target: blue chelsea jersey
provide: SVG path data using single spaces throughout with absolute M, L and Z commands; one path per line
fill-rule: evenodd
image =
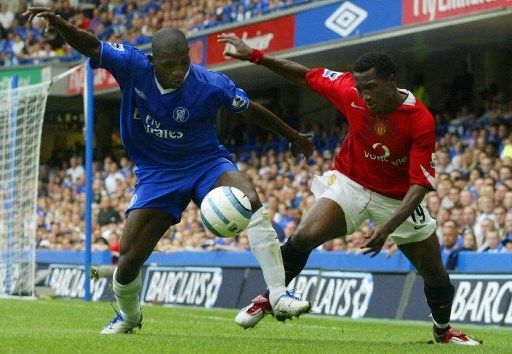
M 164 90 L 157 81 L 154 72 L 154 67 L 149 56 L 135 48 L 121 44 L 101 43 L 101 55 L 98 61 L 91 60 L 91 66 L 104 68 L 110 72 L 120 85 L 122 96 L 120 119 L 120 133 L 125 148 L 138 169 L 154 169 L 169 167 L 184 167 L 199 160 L 217 156 L 229 155 L 226 149 L 219 143 L 217 135 L 216 116 L 218 109 L 223 107 L 239 114 L 248 108 L 249 102 L 247 95 L 226 76 L 220 73 L 209 71 L 200 66 L 191 64 L 186 78 L 182 86 L 177 89 Z

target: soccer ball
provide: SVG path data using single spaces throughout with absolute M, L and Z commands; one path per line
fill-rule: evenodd
M 246 229 L 252 216 L 251 205 L 248 197 L 241 191 L 235 187 L 221 186 L 210 191 L 203 200 L 200 207 L 200 212 L 201 218 L 205 226 L 215 235 L 221 237 L 232 237 L 236 236 Z

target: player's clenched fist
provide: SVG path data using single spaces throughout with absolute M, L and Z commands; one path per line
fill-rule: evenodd
M 223 33 L 217 36 L 217 41 L 223 43 L 227 43 L 227 45 L 223 55 L 235 58 L 241 60 L 250 61 L 252 53 L 252 49 L 244 42 L 238 37 L 234 34 L 229 34 Z
M 60 24 L 64 21 L 60 16 L 55 14 L 51 9 L 43 7 L 29 7 L 25 13 L 23 13 L 23 16 L 28 17 L 29 22 L 36 18 L 41 18 L 46 20 L 48 24 L 47 26 L 47 30 L 52 31 Z

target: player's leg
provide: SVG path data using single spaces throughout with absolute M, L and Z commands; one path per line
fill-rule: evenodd
M 439 243 L 436 233 L 434 232 L 431 236 L 422 241 L 398 245 L 398 247 L 411 262 L 424 279 L 424 291 L 434 324 L 434 337 L 436 342 L 461 344 L 466 345 L 478 345 L 480 343 L 454 328 L 449 325 L 452 304 L 454 296 L 454 287 L 442 262 Z
M 269 299 L 274 312 L 278 318 L 281 316 L 285 318 L 292 316 L 297 316 L 305 312 L 309 311 L 310 305 L 308 301 L 299 301 L 290 296 L 286 291 L 284 269 L 277 235 L 270 222 L 267 211 L 263 206 L 256 191 L 250 182 L 244 174 L 237 170 L 230 170 L 222 173 L 214 184 L 214 187 L 223 186 L 230 186 L 238 188 L 247 195 L 251 203 L 253 213 L 247 231 L 248 238 L 252 251 L 259 263 L 269 290 Z
M 322 176 L 315 178 L 312 188 L 317 200 L 300 223 L 297 231 L 281 248 L 286 277 L 285 281 L 287 285 L 300 273 L 305 266 L 310 253 L 313 249 L 328 240 L 351 233 L 358 227 L 363 220 L 367 218 L 366 207 L 370 193 L 361 187 L 350 183 L 346 177 L 334 171 L 330 171 Z M 236 323 L 245 328 L 255 326 L 264 316 L 269 306 L 267 293 L 256 297 L 251 304 L 242 309 L 235 318 Z
M 312 191 L 316 198 L 316 202 L 301 221 L 295 234 L 281 247 L 286 274 L 286 286 L 302 271 L 312 250 L 329 240 L 352 233 L 368 217 L 367 208 L 371 195 L 369 191 L 336 171 L 330 171 L 321 176 L 315 177 L 312 186 Z
M 421 203 L 411 216 L 398 227 L 391 236 L 402 252 L 416 268 L 424 280 L 424 293 L 434 321 L 434 332 L 436 341 L 451 342 L 462 344 L 479 344 L 456 329 L 450 329 L 449 322 L 454 294 L 454 288 L 450 281 L 448 274 L 442 262 L 439 242 L 436 233 L 436 221 L 432 219 L 423 203 Z M 400 201 L 390 199 L 376 194 L 371 209 L 372 217 L 378 225 L 388 219 L 400 205 Z
M 118 264 L 113 276 L 113 289 L 119 310 L 119 314 L 108 324 L 104 328 L 100 333 L 105 334 L 130 333 L 137 327 L 141 328 L 142 320 L 139 295 L 142 286 L 140 271 L 144 263 L 154 249 L 159 240 L 165 232 L 174 222 L 173 218 L 167 213 L 156 209 L 136 209 L 129 212 L 121 238 L 120 253 Z
M 113 276 L 113 288 L 119 310 L 118 315 L 102 330 L 101 334 L 111 334 L 132 332 L 136 327 L 140 328 L 142 316 L 140 310 L 140 301 L 139 296 L 141 288 L 141 279 L 140 270 L 162 236 L 168 228 L 179 220 L 183 209 L 190 199 L 189 195 L 179 193 L 174 184 L 162 183 L 155 184 L 149 183 L 138 183 L 132 201 L 126 212 L 127 217 L 120 242 L 120 254 L 117 267 Z
M 299 224 L 296 233 L 285 242 L 281 247 L 282 256 L 286 274 L 286 285 L 288 285 L 304 268 L 312 250 L 321 245 L 328 240 L 338 237 L 346 235 L 347 229 L 344 212 L 340 205 L 335 201 L 325 197 L 320 197 L 314 204 Z

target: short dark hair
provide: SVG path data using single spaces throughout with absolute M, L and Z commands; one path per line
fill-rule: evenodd
M 188 43 L 185 34 L 180 30 L 176 28 L 162 28 L 155 33 L 152 39 L 151 45 L 152 47 L 153 55 L 162 55 L 180 53 L 188 53 Z
M 377 74 L 382 78 L 387 78 L 391 75 L 396 73 L 396 66 L 392 59 L 388 54 L 381 52 L 370 52 L 362 56 L 354 63 L 353 68 L 353 72 L 360 73 L 365 72 L 373 68 L 375 68 Z

